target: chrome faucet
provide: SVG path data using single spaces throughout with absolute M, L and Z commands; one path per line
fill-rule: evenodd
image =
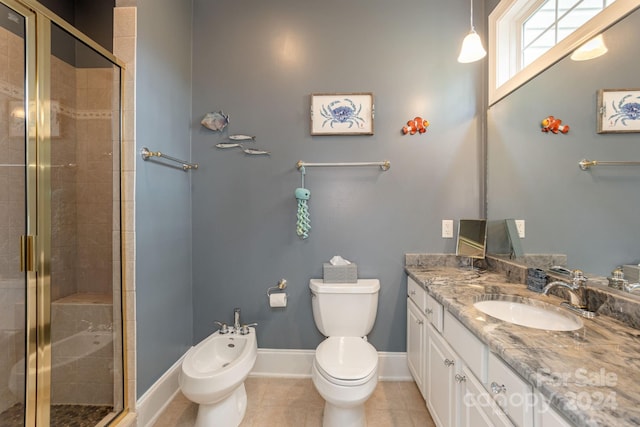
M 235 309 L 234 307 L 234 330 L 237 332 L 239 332 L 241 327 L 240 318 L 240 308 L 236 307 Z
M 560 304 L 575 311 L 586 317 L 593 317 L 594 313 L 587 311 L 587 295 L 586 291 L 587 287 L 586 285 L 587 279 L 580 270 L 574 270 L 572 273 L 573 277 L 571 283 L 569 283 L 562 281 L 553 281 L 545 286 L 542 292 L 543 295 L 547 295 L 550 290 L 556 287 L 563 287 L 568 289 L 570 299 L 569 303 Z
M 617 289 L 628 293 L 637 292 L 640 288 L 640 283 L 629 283 L 629 281 L 625 279 L 623 271 L 621 267 L 617 267 L 611 274 L 608 278 L 608 286 L 612 288 Z
M 625 283 L 623 286 L 622 290 L 623 290 L 626 292 L 631 293 L 636 291 L 640 289 L 640 283 L 636 283 L 628 284 L 630 283 Z

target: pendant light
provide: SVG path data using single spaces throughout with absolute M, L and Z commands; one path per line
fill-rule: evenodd
M 473 23 L 473 0 L 470 0 L 471 6 L 470 18 L 471 30 L 468 35 L 464 38 L 458 60 L 461 63 L 468 63 L 478 61 L 486 56 L 486 52 L 482 45 L 481 39 L 475 30 Z

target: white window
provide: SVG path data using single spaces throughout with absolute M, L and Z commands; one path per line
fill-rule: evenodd
M 640 0 L 501 0 L 489 17 L 489 105 L 493 104 L 506 95 L 621 18 L 640 6 Z
M 580 27 L 616 0 L 543 0 L 537 2 L 533 11 L 527 15 L 520 25 L 521 40 L 520 47 L 520 60 L 522 67 L 525 67 Z

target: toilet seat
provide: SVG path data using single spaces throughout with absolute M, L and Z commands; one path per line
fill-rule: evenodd
M 363 384 L 370 380 L 377 372 L 378 358 L 378 354 L 375 348 L 369 343 L 363 339 L 358 337 L 329 337 L 322 342 L 317 348 L 315 354 L 315 364 L 321 374 L 330 381 L 335 384 L 349 386 L 355 386 Z

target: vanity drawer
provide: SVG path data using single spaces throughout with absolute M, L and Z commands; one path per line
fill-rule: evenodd
M 489 354 L 487 389 L 497 403 L 516 426 L 523 427 L 529 427 L 533 426 L 533 408 L 532 403 L 533 389 L 531 385 L 524 380 L 508 366 L 499 357 L 492 353 Z
M 427 293 L 423 287 L 410 277 L 407 277 L 407 292 L 408 298 L 412 300 L 416 305 L 419 309 L 421 313 L 425 314 L 427 312 L 425 310 L 427 305 L 426 301 Z
M 444 315 L 443 335 L 455 351 L 464 361 L 478 379 L 482 382 L 486 382 L 488 347 L 481 341 L 451 314 L 445 310 Z
M 442 305 L 438 302 L 430 295 L 426 293 L 426 308 L 425 313 L 430 322 L 438 332 L 443 333 L 443 320 L 444 310 Z

